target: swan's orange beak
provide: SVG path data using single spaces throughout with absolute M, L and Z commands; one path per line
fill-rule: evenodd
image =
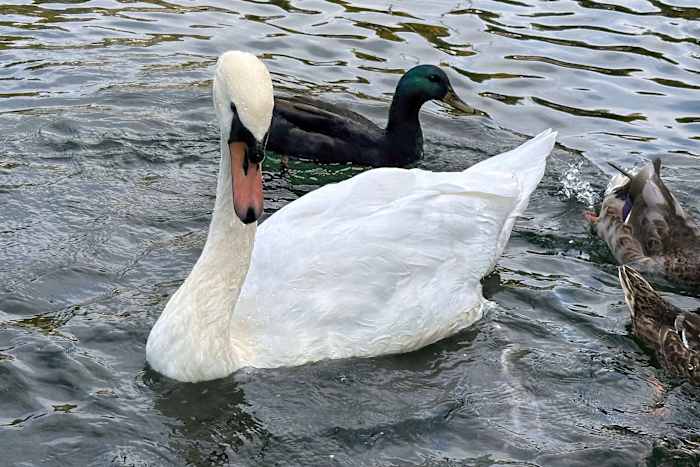
M 248 156 L 246 150 L 246 144 L 241 142 L 233 142 L 228 145 L 230 150 L 233 200 L 234 210 L 239 219 L 246 224 L 254 222 L 262 215 L 263 209 L 262 172 L 261 162 L 252 162 Z

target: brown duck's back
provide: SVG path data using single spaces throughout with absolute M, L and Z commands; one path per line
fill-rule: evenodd
M 659 361 L 667 371 L 675 375 L 685 377 L 694 384 L 700 384 L 700 315 L 696 312 L 685 312 L 662 298 L 638 272 L 626 266 L 622 266 L 619 270 L 620 280 L 631 316 L 634 334 L 647 346 L 654 350 Z

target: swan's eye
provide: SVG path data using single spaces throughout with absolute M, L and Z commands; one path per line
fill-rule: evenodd
M 237 110 L 234 103 L 230 103 L 231 109 L 234 115 L 237 115 Z

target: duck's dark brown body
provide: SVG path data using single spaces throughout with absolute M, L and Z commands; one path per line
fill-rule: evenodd
M 291 157 L 307 159 L 325 163 L 337 163 L 352 162 L 357 164 L 378 167 L 395 167 L 409 165 L 422 157 L 423 145 L 422 131 L 416 114 L 415 122 L 403 121 L 404 135 L 397 137 L 359 114 L 337 106 L 308 98 L 296 96 L 287 98 L 276 98 L 273 118 L 267 148 L 277 153 Z
M 464 103 L 455 93 L 445 72 L 434 65 L 418 65 L 405 73 L 397 84 L 389 111 L 387 126 L 383 129 L 361 115 L 338 106 L 301 96 L 289 97 L 276 97 L 273 117 L 268 139 L 268 148 L 284 156 L 307 159 L 325 163 L 343 163 L 348 162 L 377 167 L 401 167 L 412 164 L 423 156 L 423 137 L 419 117 L 421 106 L 431 100 L 440 100 L 467 114 L 484 114 Z
M 672 374 L 686 378 L 694 384 L 700 384 L 700 309 L 693 312 L 681 310 L 662 298 L 637 271 L 627 266 L 621 266 L 618 271 L 626 302 L 630 310 L 633 330 L 636 336 L 647 346 L 654 350 L 659 362 Z

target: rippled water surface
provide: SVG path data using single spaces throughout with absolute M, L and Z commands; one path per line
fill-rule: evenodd
M 605 160 L 631 166 L 660 155 L 668 183 L 696 216 L 700 190 L 700 5 L 694 0 L 620 0 L 326 1 L 27 1 L 18 0 L 0 6 L 0 465 L 102 466 L 187 465 L 547 466 L 698 465 L 699 390 L 667 376 L 630 335 L 629 320 L 609 252 L 587 232 L 580 213 L 597 201 L 609 175 Z M 203 246 L 214 199 L 219 137 L 211 107 L 211 75 L 217 54 L 234 47 L 261 55 L 271 70 L 278 92 L 303 92 L 349 106 L 382 123 L 399 74 L 420 62 L 444 66 L 459 95 L 491 117 L 468 118 L 431 103 L 421 113 L 427 142 L 421 168 L 456 171 L 513 146 L 548 126 L 559 130 L 561 145 L 495 273 L 486 280 L 485 293 L 496 304 L 480 322 L 457 335 L 410 355 L 323 362 L 298 368 L 242 371 L 227 379 L 201 384 L 178 384 L 147 370 L 143 356 L 147 333 L 168 299 L 184 279 Z M 292 162 L 290 175 L 281 175 L 277 158 L 266 161 L 267 214 L 321 184 L 351 176 L 360 168 Z M 681 305 L 697 307 L 697 298 L 668 291 L 668 298 Z

